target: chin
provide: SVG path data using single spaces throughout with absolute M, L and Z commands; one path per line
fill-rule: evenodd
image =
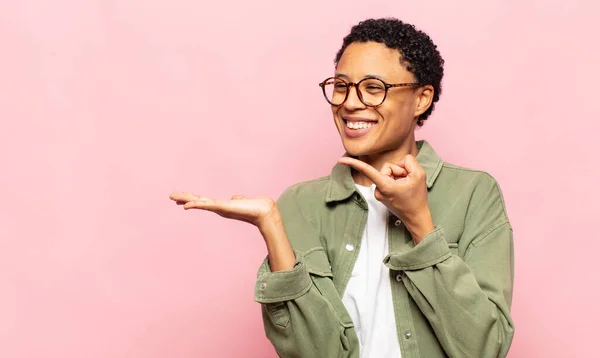
M 372 154 L 376 152 L 375 148 L 365 143 L 364 144 L 356 143 L 352 143 L 352 140 L 347 139 L 342 139 L 342 143 L 346 152 L 351 156 L 356 157 Z

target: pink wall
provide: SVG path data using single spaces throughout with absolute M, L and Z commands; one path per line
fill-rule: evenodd
M 116 358 L 121 357 L 276 357 L 263 334 L 258 305 L 253 302 L 254 275 L 265 251 L 257 231 L 243 224 L 224 221 L 208 213 L 183 212 L 167 199 L 172 190 L 189 190 L 221 198 L 236 193 L 277 196 L 288 184 L 326 174 L 343 151 L 316 83 L 332 73 L 332 59 L 350 25 L 368 16 L 395 16 L 417 24 L 432 35 L 447 61 L 444 94 L 436 112 L 418 136 L 428 138 L 447 161 L 490 171 L 501 183 L 516 233 L 516 281 L 513 312 L 518 330 L 510 357 L 589 357 L 597 353 L 598 284 L 596 258 L 600 245 L 596 223 L 600 212 L 597 128 L 598 112 L 598 6 L 585 1 L 399 1 L 289 2 L 158 0 L 145 1 L 5 0 L 0 2 L 0 357 Z

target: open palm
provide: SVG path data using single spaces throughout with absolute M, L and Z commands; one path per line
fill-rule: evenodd
M 177 204 L 184 206 L 184 209 L 199 209 L 213 212 L 225 218 L 247 222 L 257 226 L 266 218 L 271 214 L 276 207 L 275 201 L 268 197 L 262 197 L 250 198 L 240 195 L 235 195 L 229 200 L 214 199 L 183 192 L 175 192 L 170 195 L 171 200 L 176 201 Z

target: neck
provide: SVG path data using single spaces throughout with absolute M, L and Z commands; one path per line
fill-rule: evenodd
M 385 163 L 390 163 L 394 164 L 400 162 L 408 154 L 412 155 L 416 157 L 418 153 L 416 141 L 413 137 L 406 141 L 399 147 L 393 150 L 363 156 L 359 156 L 358 159 L 370 165 L 379 171 L 380 171 Z M 353 170 L 353 178 L 356 183 L 363 186 L 369 186 L 373 184 L 372 181 L 360 172 Z

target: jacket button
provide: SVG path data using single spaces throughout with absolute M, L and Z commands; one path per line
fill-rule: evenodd
M 404 334 L 405 339 L 410 339 L 411 337 L 412 336 L 410 331 L 406 331 Z
M 397 282 L 401 282 L 402 280 L 402 276 L 401 274 L 397 274 L 396 276 L 396 280 Z
M 346 248 L 347 251 L 354 251 L 355 247 L 354 244 L 350 243 L 348 243 L 345 248 Z
M 266 288 L 267 284 L 264 282 L 263 281 L 260 285 L 261 290 L 264 290 Z
M 402 224 L 401 220 L 396 220 L 395 223 L 396 228 L 397 227 L 401 225 Z

